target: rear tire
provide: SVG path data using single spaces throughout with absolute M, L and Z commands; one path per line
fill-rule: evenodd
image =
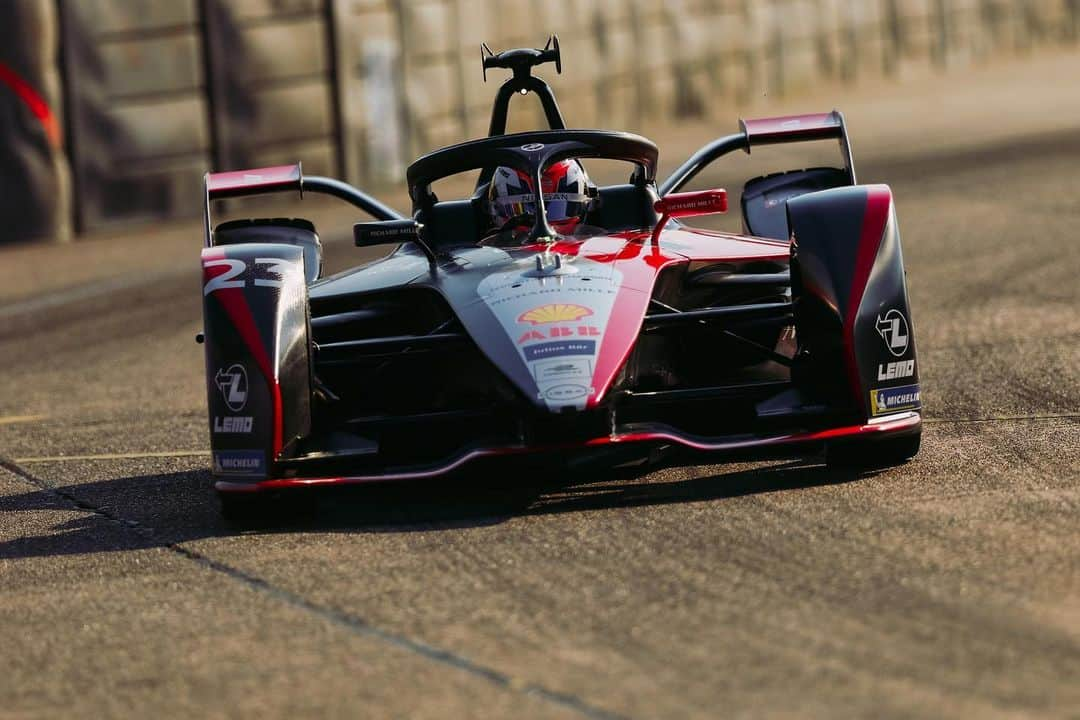
M 831 468 L 844 469 L 873 469 L 884 468 L 903 464 L 918 453 L 921 442 L 921 433 L 886 439 L 866 439 L 835 441 L 826 446 L 826 465 Z

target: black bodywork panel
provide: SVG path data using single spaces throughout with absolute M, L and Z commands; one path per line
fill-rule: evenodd
M 304 247 L 285 244 L 249 243 L 223 246 L 203 252 L 204 327 L 208 406 L 215 473 L 257 479 L 269 475 L 275 455 L 292 452 L 298 440 L 311 434 L 312 376 Z
M 744 185 L 741 202 L 744 224 L 747 233 L 755 236 L 787 240 L 790 234 L 787 221 L 786 202 L 794 197 L 849 184 L 848 172 L 840 169 L 824 167 L 773 174 L 753 179 Z

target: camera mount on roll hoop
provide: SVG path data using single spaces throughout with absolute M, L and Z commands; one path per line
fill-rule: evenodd
M 554 63 L 558 74 L 562 72 L 561 54 L 557 35 L 551 35 L 544 49 L 523 48 L 513 49 L 496 54 L 483 42 L 481 48 L 483 74 L 486 83 L 488 68 L 500 68 L 512 70 L 514 74 L 500 86 L 493 106 L 488 136 L 505 135 L 509 102 L 515 93 L 535 92 L 540 99 L 550 129 L 557 130 L 565 129 L 565 123 L 551 89 L 545 81 L 531 75 L 532 68 L 547 63 Z

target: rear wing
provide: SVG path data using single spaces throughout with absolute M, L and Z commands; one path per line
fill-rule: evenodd
M 853 157 L 843 114 L 835 110 L 831 112 L 791 116 L 740 120 L 740 132 L 721 137 L 702 147 L 658 186 L 660 196 L 678 191 L 689 182 L 705 167 L 719 158 L 740 149 L 748 153 L 756 146 L 835 139 L 839 142 L 844 164 L 844 170 L 852 184 L 856 184 Z
M 846 171 L 850 178 L 851 184 L 856 184 L 853 157 L 843 114 L 836 110 L 832 112 L 767 118 L 747 119 L 740 119 L 740 130 L 745 139 L 745 151 L 749 154 L 753 146 L 802 142 L 832 139 L 838 140 Z
M 301 163 L 293 165 L 274 166 L 248 170 L 214 173 L 207 173 L 205 177 L 205 186 L 207 198 L 211 200 L 293 190 L 303 194 L 303 179 Z
M 298 161 L 295 165 L 285 165 L 216 173 L 206 173 L 204 177 L 204 242 L 206 247 L 213 247 L 213 235 L 211 219 L 211 201 L 264 194 L 296 191 L 302 199 L 304 190 L 331 195 L 350 203 L 380 220 L 393 220 L 404 219 L 401 214 L 351 185 L 331 178 L 303 175 L 301 165 Z

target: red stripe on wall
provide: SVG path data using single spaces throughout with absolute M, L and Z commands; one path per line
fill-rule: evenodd
M 9 87 L 20 100 L 25 104 L 41 125 L 50 144 L 54 147 L 61 147 L 61 134 L 56 118 L 48 104 L 38 92 L 9 66 L 0 61 L 0 82 Z

